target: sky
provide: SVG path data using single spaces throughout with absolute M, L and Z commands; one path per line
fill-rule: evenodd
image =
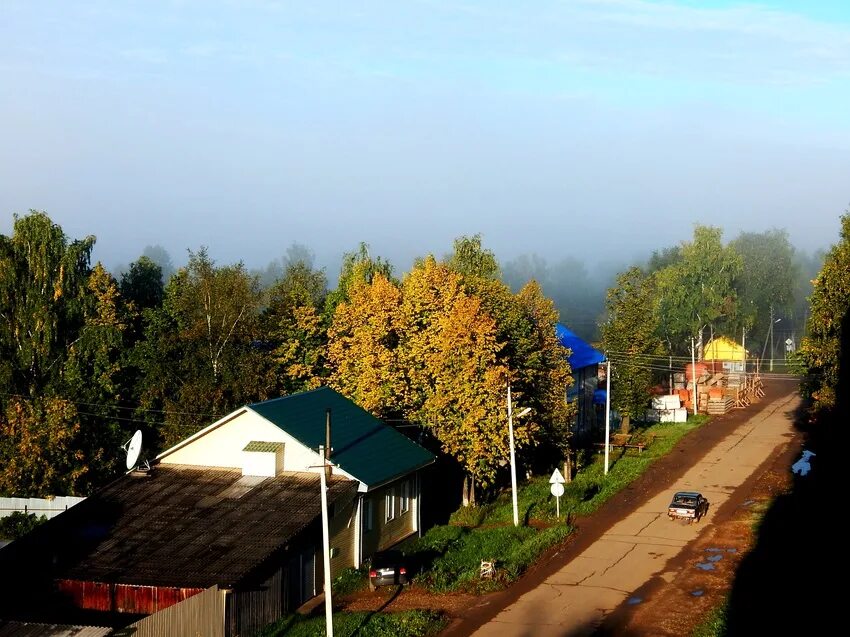
M 574 256 L 590 264 L 627 261 L 691 238 L 695 223 L 720 226 L 727 241 L 741 232 L 785 228 L 794 246 L 810 252 L 838 241 L 839 219 L 850 203 L 850 6 L 845 0 L 749 2 L 718 1 L 582 0 L 511 2 L 497 0 L 350 2 L 247 0 L 43 1 L 1 0 L 0 16 L 0 234 L 11 234 L 14 214 L 43 209 L 72 238 L 96 235 L 95 258 L 111 268 L 136 259 L 149 244 L 165 247 L 177 266 L 202 245 L 219 264 L 243 262 L 250 268 L 262 268 L 294 243 L 306 244 L 328 267 L 363 241 L 404 273 L 415 256 L 447 254 L 456 236 L 478 234 L 503 263 L 525 253 L 555 261 Z

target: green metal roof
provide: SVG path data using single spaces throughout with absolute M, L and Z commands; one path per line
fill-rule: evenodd
M 331 409 L 331 461 L 336 465 L 370 487 L 377 486 L 434 462 L 434 455 L 331 388 L 324 387 L 250 405 L 251 409 L 277 426 L 309 448 L 316 450 L 325 443 L 326 409 Z

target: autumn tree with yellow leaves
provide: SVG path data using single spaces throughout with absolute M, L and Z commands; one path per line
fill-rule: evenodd
M 569 380 L 569 367 L 554 330 L 555 310 L 535 284 L 513 296 L 507 287 L 469 268 L 462 272 L 430 256 L 419 261 L 399 285 L 380 275 L 350 288 L 348 300 L 339 303 L 329 333 L 328 356 L 333 386 L 380 417 L 396 416 L 421 425 L 433 434 L 447 454 L 455 458 L 465 470 L 464 503 L 475 503 L 475 485 L 491 485 L 509 456 L 506 393 L 508 381 L 516 384 L 518 397 L 534 410 L 531 416 L 514 422 L 516 446 L 527 448 L 556 431 L 566 446 L 570 410 L 564 399 Z

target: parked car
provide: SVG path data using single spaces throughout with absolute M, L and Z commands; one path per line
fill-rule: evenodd
M 407 563 L 402 552 L 397 550 L 387 550 L 376 553 L 372 558 L 369 573 L 369 588 L 374 591 L 379 586 L 405 585 L 409 584 Z
M 675 492 L 668 509 L 668 516 L 670 520 L 679 519 L 683 519 L 689 522 L 697 522 L 707 513 L 709 504 L 708 500 L 700 492 L 687 491 Z

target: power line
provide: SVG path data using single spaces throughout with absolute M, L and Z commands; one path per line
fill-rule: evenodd
M 174 410 L 145 409 L 140 407 L 132 407 L 71 400 L 61 396 L 57 397 L 76 406 L 94 407 L 98 407 L 106 409 L 130 411 L 136 413 L 147 413 L 169 415 L 179 415 L 196 416 L 216 419 L 220 418 L 225 414 L 220 414 Z M 31 398 L 24 395 L 4 392 L 0 394 L 5 397 L 20 398 L 27 400 Z M 122 419 L 118 416 L 115 416 L 116 419 Z

